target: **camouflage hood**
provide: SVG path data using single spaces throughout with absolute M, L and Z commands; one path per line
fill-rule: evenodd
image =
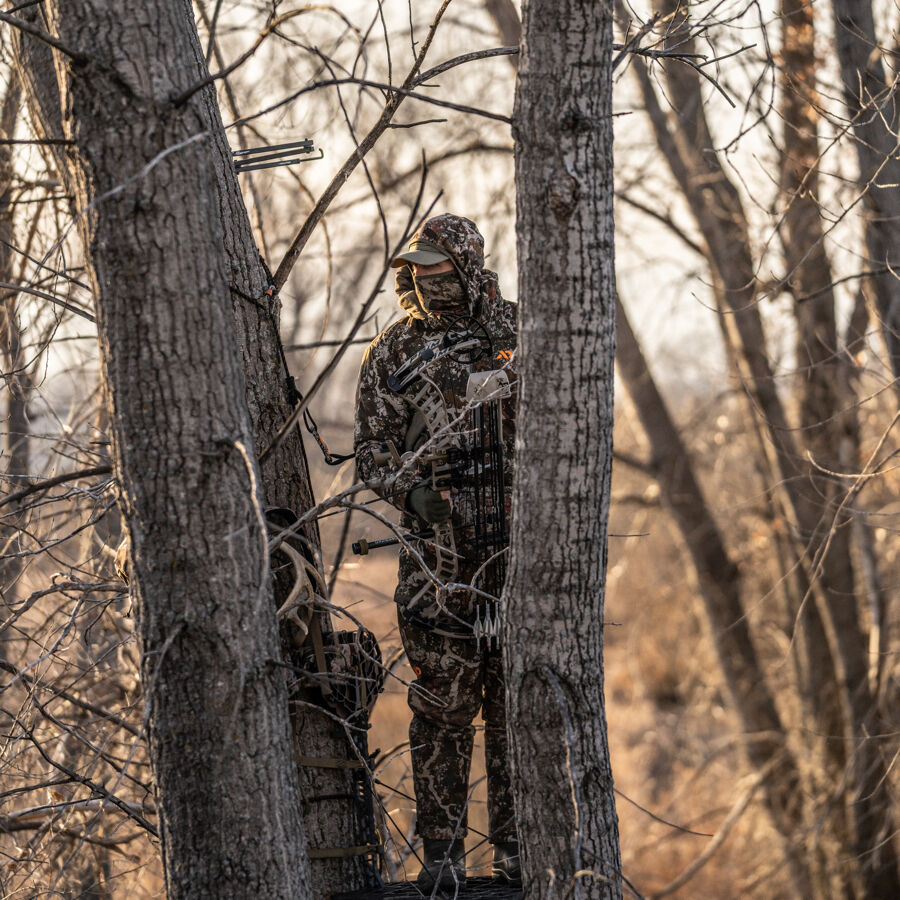
M 464 217 L 451 214 L 444 214 L 428 219 L 413 236 L 409 246 L 425 244 L 435 247 L 449 256 L 466 289 L 470 312 L 477 317 L 485 306 L 490 307 L 501 299 L 497 275 L 484 267 L 484 239 L 474 222 Z M 402 293 L 399 304 L 412 316 L 423 319 L 426 315 L 413 292 L 412 298 Z

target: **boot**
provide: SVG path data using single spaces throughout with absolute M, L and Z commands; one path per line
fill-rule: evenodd
M 417 885 L 424 890 L 430 892 L 434 890 L 435 884 L 441 890 L 454 891 L 457 886 L 462 886 L 466 880 L 464 839 L 458 839 L 454 841 L 424 838 L 423 865 L 417 877 Z
M 514 887 L 521 887 L 522 883 L 521 867 L 518 842 L 507 842 L 494 844 L 492 875 L 493 881 L 505 884 Z

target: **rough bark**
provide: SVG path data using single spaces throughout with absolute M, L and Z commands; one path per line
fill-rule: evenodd
M 223 227 L 222 236 L 235 333 L 241 357 L 252 429 L 256 439 L 256 453 L 267 447 L 291 411 L 294 399 L 281 351 L 279 300 L 265 294 L 272 278 L 254 243 L 252 228 L 233 167 L 214 87 L 210 85 L 195 95 L 196 109 L 209 135 L 209 164 L 216 177 L 216 204 Z M 333 890 L 365 888 L 371 884 L 372 871 L 364 857 L 319 857 L 315 851 L 360 846 L 366 842 L 366 825 L 359 820 L 355 774 L 351 769 L 324 769 L 301 764 L 298 770 L 304 802 L 305 827 L 311 854 L 312 896 L 321 897 Z M 266 506 L 287 508 L 299 514 L 314 504 L 306 456 L 299 430 L 294 430 L 261 466 L 261 483 Z M 322 697 L 300 686 L 292 696 L 291 710 L 295 758 L 358 759 L 342 726 L 317 707 Z M 31 88 L 27 91 L 32 117 L 45 137 L 62 138 L 57 81 L 46 74 L 53 71 L 49 47 L 26 36 L 17 41 L 17 56 Z M 187 30 L 187 53 L 181 60 L 185 73 L 185 84 L 198 83 L 208 75 L 189 0 L 181 0 L 173 6 L 180 12 Z M 286 624 L 281 642 L 292 662 L 298 663 L 292 626 Z M 313 553 L 319 546 L 319 531 L 314 520 L 303 531 Z M 45 25 L 39 8 L 20 13 Z M 324 633 L 332 630 L 328 615 L 319 616 Z M 54 158 L 65 160 L 58 147 Z M 335 798 L 327 801 L 312 799 L 324 796 Z
M 237 341 L 242 357 L 251 422 L 256 436 L 257 454 L 267 448 L 292 410 L 294 398 L 282 352 L 280 330 L 280 300 L 265 294 L 273 279 L 254 242 L 252 226 L 231 161 L 231 154 L 213 85 L 200 92 L 201 114 L 212 136 L 220 213 L 224 226 L 224 241 Z M 310 859 L 312 896 L 322 898 L 333 891 L 361 889 L 372 886 L 373 871 L 365 855 L 350 856 L 320 855 L 324 851 L 367 845 L 369 823 L 361 821 L 355 770 L 348 768 L 320 767 L 308 764 L 298 765 Z M 321 708 L 322 696 L 300 684 L 291 694 L 291 709 L 295 759 L 359 760 L 343 726 Z M 269 454 L 261 466 L 262 487 L 267 507 L 287 508 L 300 515 L 314 504 L 305 449 L 299 428 L 292 431 L 278 449 Z M 191 29 L 192 76 L 198 81 L 207 74 L 197 30 Z M 290 661 L 299 664 L 303 660 L 296 654 L 293 626 L 286 622 L 281 641 Z M 321 544 L 315 519 L 302 530 L 312 553 L 317 554 Z M 322 631 L 327 634 L 333 630 L 329 615 L 318 613 Z M 190 0 L 180 0 L 186 16 L 190 15 Z
M 66 136 L 74 142 L 66 163 L 78 206 L 86 211 L 79 222 L 97 309 L 103 375 L 112 432 L 114 460 L 132 545 L 132 587 L 139 614 L 143 678 L 168 896 L 173 897 L 311 897 L 283 673 L 269 663 L 279 657 L 261 514 L 262 499 L 241 361 L 234 343 L 227 259 L 209 136 L 199 100 L 174 108 L 169 99 L 191 84 L 191 72 L 166 60 L 190 58 L 190 37 L 182 5 L 151 2 L 127 9 L 103 0 L 71 0 L 48 5 L 53 28 L 67 46 L 90 49 L 90 60 L 81 64 L 57 55 Z
M 900 156 L 898 152 L 898 132 L 900 128 L 896 80 L 888 75 L 882 57 L 881 44 L 876 35 L 872 4 L 869 0 L 832 0 L 835 41 L 847 107 L 853 124 L 859 168 L 859 184 L 865 195 L 867 216 L 866 239 L 876 302 L 893 375 L 900 378 L 900 198 L 896 186 L 900 181 Z
M 520 384 L 514 517 L 503 636 L 511 755 L 527 897 L 621 897 L 622 877 L 603 697 L 603 613 L 612 446 L 613 364 L 615 346 L 611 75 L 612 21 L 605 4 L 527 0 L 523 8 L 523 39 L 514 117 L 520 314 Z

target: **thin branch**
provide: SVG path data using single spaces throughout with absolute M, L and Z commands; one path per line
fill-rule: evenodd
M 96 321 L 95 317 L 76 306 L 51 294 L 27 286 L 14 284 L 0 281 L 0 288 L 5 288 L 14 292 L 12 296 L 19 292 L 30 294 L 49 301 L 66 309 L 84 318 L 93 323 Z
M 215 36 L 218 18 L 222 7 L 223 0 L 217 0 L 210 23 L 208 27 L 208 44 L 205 56 L 205 62 L 208 67 L 213 53 L 215 49 Z
M 634 199 L 624 192 L 616 191 L 615 197 L 647 215 L 659 221 L 672 231 L 683 243 L 699 256 L 705 258 L 707 253 L 700 245 L 693 240 L 673 221 L 669 215 L 660 212 L 652 207 Z
M 87 787 L 94 793 L 107 800 L 155 837 L 159 836 L 156 828 L 138 812 L 131 808 L 132 804 L 122 800 L 107 790 L 101 785 L 67 767 L 62 763 L 54 759 L 45 752 L 40 742 L 35 737 L 32 731 L 22 726 L 23 731 L 47 763 L 77 782 Z
M 29 486 L 0 500 L 0 507 L 13 503 L 35 493 L 49 489 L 57 485 L 83 478 L 111 473 L 111 465 L 102 465 L 59 475 Z
M 442 118 L 436 118 L 434 119 L 421 120 L 410 123 L 393 123 L 389 125 L 389 128 L 394 129 L 409 129 L 423 125 L 429 124 L 444 123 L 449 120 Z
M 658 476 L 658 465 L 651 460 L 643 460 L 629 453 L 619 450 L 613 450 L 613 460 L 622 463 L 637 471 L 654 478 Z
M 48 818 L 64 810 L 75 810 L 101 812 L 107 811 L 112 805 L 109 800 L 89 799 L 69 801 L 12 812 L 9 816 L 0 819 L 0 832 L 5 833 L 36 829 L 45 824 Z M 138 837 L 140 833 L 134 833 L 116 841 L 107 839 L 105 845 L 111 845 L 116 842 L 121 843 Z M 142 808 L 136 804 L 129 804 L 138 810 Z M 69 832 L 80 838 L 84 835 Z
M 21 20 L 5 12 L 0 12 L 0 20 L 36 38 L 58 50 L 80 65 L 84 65 L 89 61 L 90 57 L 80 52 L 75 51 L 39 26 Z
M 295 263 L 316 227 L 340 189 L 361 160 L 375 144 L 390 123 L 405 96 L 400 89 L 390 88 L 390 93 L 378 121 L 336 174 L 303 224 L 278 267 L 273 279 L 277 291 L 283 287 Z M 408 89 L 420 70 L 437 28 L 450 0 L 444 0 L 435 17 L 418 55 L 403 84 L 403 89 Z
M 319 375 L 307 394 L 297 405 L 270 444 L 260 455 L 259 459 L 261 464 L 269 454 L 280 446 L 290 431 L 298 421 L 312 398 L 336 366 L 358 331 L 365 322 L 369 309 L 380 291 L 381 282 L 389 270 L 391 261 L 406 243 L 424 191 L 426 168 L 423 160 L 423 177 L 418 196 L 407 225 L 400 240 L 390 253 L 386 254 L 386 260 L 374 288 L 362 306 L 347 336 L 328 364 Z M 435 198 L 424 215 L 430 212 L 438 198 Z
M 351 345 L 358 344 L 371 343 L 374 337 L 364 337 L 360 338 L 355 338 L 348 342 L 341 340 L 324 340 L 311 343 L 286 345 L 283 349 L 287 352 L 292 351 L 310 350 L 325 347 L 339 347 L 347 343 Z
M 280 25 L 297 16 L 309 11 L 308 7 L 290 11 L 269 20 L 251 47 L 229 65 L 217 72 L 210 74 L 196 82 L 170 101 L 177 107 L 184 105 L 195 93 L 218 80 L 225 78 L 252 57 L 263 43 Z M 214 39 L 215 17 L 218 13 L 221 2 L 217 5 L 211 29 L 210 41 L 206 61 L 208 65 Z
M 455 57 L 430 69 L 423 73 L 414 80 L 413 85 L 419 86 L 436 76 L 448 70 L 471 61 L 502 56 L 515 55 L 519 53 L 519 46 L 507 46 L 487 50 L 475 51 Z
M 11 14 L 40 4 L 44 2 L 44 0 L 23 0 L 25 1 L 5 11 Z
M 612 49 L 618 49 L 622 52 L 612 61 L 611 68 L 613 72 L 629 51 L 637 48 L 642 38 L 655 27 L 660 15 L 658 12 L 645 22 L 637 33 L 623 45 L 614 45 Z
M 757 774 L 746 789 L 738 798 L 728 815 L 704 851 L 678 876 L 663 888 L 650 894 L 648 900 L 656 900 L 673 893 L 693 878 L 712 857 L 722 845 L 733 827 L 743 814 L 749 805 L 756 791 L 769 775 L 772 768 L 771 764 Z
M 74 141 L 67 139 L 56 139 L 48 138 L 46 139 L 0 139 L 0 145 L 39 145 L 48 146 L 61 145 L 66 146 L 74 144 Z

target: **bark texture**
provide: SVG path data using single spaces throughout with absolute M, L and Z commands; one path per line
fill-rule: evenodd
M 252 229 L 233 165 L 213 85 L 198 91 L 191 103 L 208 133 L 208 164 L 216 179 L 216 205 L 222 226 L 221 235 L 234 329 L 240 351 L 252 431 L 256 438 L 255 455 L 267 447 L 292 409 L 294 398 L 281 350 L 279 325 L 280 305 L 277 296 L 265 294 L 272 277 L 254 242 Z M 372 884 L 372 870 L 364 856 L 320 855 L 320 851 L 365 845 L 372 823 L 360 814 L 355 770 L 347 768 L 322 768 L 298 763 L 307 838 L 311 856 L 311 895 L 322 898 L 332 890 L 364 888 Z M 295 759 L 359 759 L 343 727 L 319 707 L 322 696 L 300 685 L 290 697 Z M 314 504 L 306 457 L 300 431 L 295 429 L 261 466 L 261 483 L 266 507 L 285 507 L 299 514 Z M 26 80 L 30 112 L 43 137 L 62 138 L 59 94 L 49 47 L 32 37 L 15 35 L 17 60 Z M 184 56 L 179 57 L 184 86 L 199 82 L 208 75 L 189 0 L 176 0 L 172 14 L 180 14 L 185 32 Z M 291 623 L 283 627 L 282 644 L 289 661 L 300 663 Z M 313 553 L 319 546 L 319 531 L 314 520 L 302 530 Z M 41 7 L 24 10 L 19 14 L 46 28 L 47 23 Z M 67 176 L 62 149 L 54 146 L 54 155 L 63 177 Z M 324 633 L 331 632 L 330 618 L 324 612 L 319 616 Z M 170 60 L 173 48 L 161 47 L 164 58 Z
M 254 242 L 252 226 L 234 170 L 214 86 L 208 86 L 198 94 L 200 114 L 211 135 L 218 190 L 217 201 L 224 228 L 223 235 L 235 333 L 242 358 L 251 423 L 256 437 L 256 455 L 267 448 L 292 410 L 295 399 L 282 352 L 280 332 L 280 300 L 266 292 L 273 279 Z M 301 682 L 292 690 L 290 705 L 295 758 L 304 762 L 298 766 L 310 863 L 312 896 L 320 898 L 334 891 L 361 889 L 372 886 L 374 873 L 366 855 L 339 855 L 328 851 L 365 846 L 371 840 L 372 816 L 363 812 L 359 802 L 358 770 L 346 767 L 318 766 L 311 761 L 337 759 L 358 762 L 359 757 L 350 740 L 350 733 L 364 749 L 365 734 L 349 732 L 322 707 L 322 696 Z M 298 427 L 290 433 L 278 449 L 267 455 L 260 468 L 265 506 L 287 508 L 300 515 L 314 504 L 303 440 Z M 191 27 L 189 78 L 198 83 L 207 73 L 199 37 Z M 282 627 L 282 647 L 288 661 L 299 665 L 305 662 L 296 645 L 294 626 L 289 622 Z M 312 556 L 321 548 L 318 527 L 315 519 L 302 529 Z M 319 612 L 320 627 L 327 636 L 334 628 L 327 613 Z M 193 22 L 190 0 L 178 0 L 185 19 Z
M 132 574 L 143 654 L 142 668 L 168 895 L 174 897 L 310 897 L 299 793 L 292 761 L 284 674 L 269 663 L 280 656 L 267 569 L 260 483 L 241 361 L 234 343 L 227 261 L 210 137 L 199 99 L 174 108 L 170 99 L 192 84 L 190 68 L 168 63 L 191 58 L 191 43 L 182 5 L 152 1 L 130 9 L 102 0 L 73 0 L 50 5 L 50 23 L 65 45 L 91 52 L 86 64 L 57 56 L 65 135 L 74 142 L 66 164 L 79 207 L 85 211 L 79 221 L 97 306 L 103 372 L 112 432 L 115 465 L 132 544 Z
M 603 697 L 603 616 L 613 425 L 613 366 L 615 339 L 611 85 L 612 16 L 604 4 L 532 0 L 523 6 L 523 38 L 514 120 L 517 195 L 520 320 L 520 407 L 510 573 L 507 581 L 503 645 L 507 679 L 508 720 L 519 832 L 522 839 L 526 897 L 621 897 L 622 877 Z
M 28 359 L 22 348 L 22 336 L 18 315 L 16 294 L 6 292 L 0 296 L 0 362 L 2 366 L 4 394 L 6 399 L 2 438 L 2 470 L 6 475 L 21 476 L 28 475 L 31 450 L 28 404 L 33 388 L 32 379 L 27 367 Z M 14 243 L 14 174 L 12 146 L 0 144 L 0 280 L 15 284 L 13 254 L 11 247 Z M 13 555 L 20 548 L 19 529 L 24 523 L 20 516 L 15 516 L 0 523 L 0 556 L 11 555 L 1 561 L 0 602 L 9 602 L 24 562 Z M 19 79 L 13 71 L 0 108 L 0 137 L 8 139 L 13 137 L 22 94 Z M 10 494 L 23 486 L 21 479 L 4 479 L 4 487 Z

